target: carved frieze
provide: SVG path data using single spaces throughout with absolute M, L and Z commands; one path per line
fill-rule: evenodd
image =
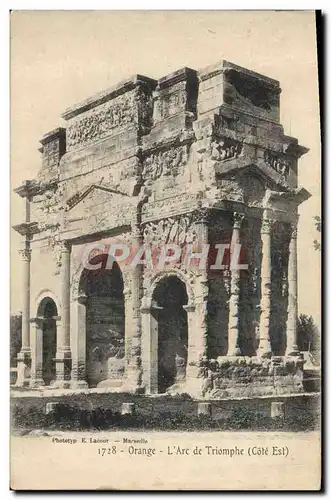
M 144 178 L 150 180 L 155 180 L 163 176 L 171 176 L 175 177 L 180 173 L 183 166 L 187 160 L 187 155 L 184 147 L 179 147 L 164 151 L 160 151 L 153 153 L 144 160 L 143 175 Z
M 285 179 L 286 179 L 287 176 L 291 167 L 291 160 L 283 155 L 277 152 L 269 151 L 271 150 L 266 150 L 264 153 L 264 159 L 266 163 L 270 166 Z
M 181 246 L 192 243 L 197 239 L 197 235 L 193 226 L 194 218 L 194 214 L 188 214 L 184 216 L 172 217 L 155 222 L 150 222 L 145 224 L 143 234 L 145 243 L 158 245 L 160 244 L 175 243 Z
M 242 150 L 242 142 L 234 140 L 229 138 L 224 137 L 217 142 L 213 142 L 211 148 L 211 156 L 213 160 L 220 161 L 236 158 L 241 154 Z
M 120 96 L 104 104 L 85 113 L 76 119 L 67 127 L 67 148 L 70 149 L 84 145 L 94 140 L 100 139 L 107 136 L 115 129 L 122 129 L 138 123 L 138 108 L 134 98 L 134 93 L 130 92 Z M 141 105 L 147 106 L 146 102 Z

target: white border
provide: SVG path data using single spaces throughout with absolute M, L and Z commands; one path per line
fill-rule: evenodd
M 30 1 L 18 0 L 10 2 L 3 0 L 0 6 L 0 34 L 1 38 L 0 49 L 2 76 L 1 80 L 2 90 L 0 94 L 1 102 L 1 115 L 2 125 L 1 129 L 2 157 L 1 168 L 0 197 L 2 220 L 9 221 L 9 84 L 9 10 L 114 10 L 138 10 L 146 9 L 161 10 L 259 10 L 305 10 L 322 9 L 327 17 L 330 0 L 317 2 L 280 0 L 276 2 L 265 1 L 257 1 L 249 4 L 242 0 L 231 0 L 215 1 L 207 0 L 203 2 L 171 0 L 155 2 L 142 0 L 138 3 L 131 0 L 112 1 L 106 0 L 83 1 L 79 2 L 71 0 L 49 0 L 46 5 L 44 0 L 38 0 Z M 2 284 L 0 305 L 1 309 L 1 344 L 2 360 L 0 364 L 2 388 L 2 401 L 4 405 L 1 414 L 1 437 L 0 492 L 2 498 L 7 498 L 14 493 L 8 491 L 9 479 L 9 448 L 4 445 L 8 443 L 9 417 L 9 411 L 6 405 L 9 401 L 9 276 L 9 227 L 2 232 L 1 239 Z M 326 175 L 329 165 L 329 157 L 324 157 L 325 187 L 325 193 L 331 193 L 331 186 L 330 175 Z M 326 34 L 329 22 L 327 18 L 325 24 L 326 54 L 325 61 L 329 70 L 330 59 L 329 41 Z M 324 102 L 324 122 L 330 117 L 330 111 L 329 102 Z M 325 128 L 324 144 L 331 144 L 330 129 Z M 326 209 L 324 217 L 330 214 L 330 196 L 326 196 Z M 324 228 L 325 234 L 331 231 L 331 223 L 329 218 Z M 325 355 L 325 361 L 331 358 L 329 350 L 331 344 L 328 343 Z M 325 310 L 331 309 L 331 305 L 326 294 Z M 326 477 L 330 477 L 330 459 L 327 464 Z M 329 71 L 325 71 L 325 80 L 324 84 L 326 89 Z M 330 410 L 330 398 L 326 398 L 327 410 Z M 330 265 L 327 274 L 327 286 L 330 276 Z M 329 443 L 326 439 L 325 446 L 328 452 Z M 329 375 L 331 369 L 324 374 Z M 38 495 L 39 499 L 45 495 Z M 222 491 L 222 496 L 227 494 Z

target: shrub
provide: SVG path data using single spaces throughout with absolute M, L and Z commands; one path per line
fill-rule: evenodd
M 80 407 L 81 401 L 72 403 L 59 403 L 47 416 L 44 411 L 45 401 L 40 401 L 34 404 L 29 404 L 28 401 L 14 402 L 12 410 L 12 421 L 14 429 L 23 430 L 45 429 L 74 430 L 94 429 L 98 430 L 115 429 L 177 430 L 183 430 L 187 431 L 216 429 L 229 430 L 247 429 L 252 430 L 270 430 L 298 431 L 313 430 L 319 426 L 319 416 L 315 408 L 305 402 L 285 409 L 285 418 L 273 418 L 255 409 L 246 402 L 236 407 L 226 417 L 215 418 L 205 415 L 189 414 L 182 411 L 172 411 L 166 410 L 154 411 L 146 415 L 138 413 L 130 415 L 123 415 L 108 408 L 97 407 L 92 410 Z

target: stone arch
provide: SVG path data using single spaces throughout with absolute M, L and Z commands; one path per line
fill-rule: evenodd
M 186 291 L 188 296 L 188 306 L 193 308 L 195 305 L 195 296 L 191 284 L 191 280 L 189 276 L 181 270 L 177 269 L 171 269 L 169 270 L 163 270 L 158 272 L 153 276 L 148 284 L 148 289 L 147 293 L 144 298 L 146 307 L 150 307 L 152 302 L 152 298 L 155 290 L 158 284 L 165 278 L 174 276 L 183 282 L 186 287 Z
M 36 297 L 34 301 L 34 305 L 32 318 L 33 317 L 38 317 L 39 308 L 43 300 L 43 299 L 47 298 L 52 299 L 56 306 L 57 310 L 57 315 L 61 315 L 61 306 L 60 301 L 58 297 L 54 292 L 49 289 L 42 289 Z
M 57 347 L 57 325 L 59 317 L 58 314 L 58 306 L 49 291 L 44 290 L 38 297 L 36 314 L 33 339 L 33 358 L 32 363 L 33 367 L 32 372 L 37 372 L 35 367 L 39 367 L 39 377 L 33 377 L 40 380 L 41 385 L 49 385 L 56 380 L 56 363 L 55 363 Z
M 107 267 L 108 254 L 97 254 L 94 264 L 100 261 L 101 267 L 97 269 L 88 269 L 80 265 L 75 274 L 75 284 L 72 293 L 73 304 L 72 309 L 72 321 L 74 325 L 72 333 L 73 355 L 73 376 L 88 383 L 89 387 L 113 387 L 121 385 L 124 372 L 125 313 L 124 294 L 124 278 L 122 270 L 114 258 L 112 266 Z
M 88 270 L 81 262 L 74 271 L 72 275 L 71 282 L 71 296 L 72 300 L 78 300 L 82 291 Z M 121 271 L 124 285 L 124 290 L 129 290 L 131 286 L 130 278 L 131 280 L 131 274 L 122 269 L 119 263 L 114 258 L 113 260 L 118 266 Z
M 143 315 L 142 354 L 144 369 L 144 380 L 146 393 L 172 392 L 185 391 L 186 377 L 191 361 L 195 359 L 197 351 L 195 345 L 194 329 L 195 319 L 195 298 L 190 280 L 195 278 L 177 269 L 159 271 L 145 283 L 145 294 L 142 310 Z M 175 278 L 182 286 L 183 293 L 182 300 L 178 299 L 178 307 L 173 307 L 163 303 L 154 295 L 159 286 L 166 285 L 167 281 Z M 173 344 L 173 348 L 162 354 L 161 350 L 168 342 L 164 335 L 169 336 L 169 342 Z M 167 356 L 171 358 L 167 366 L 163 365 Z M 164 367 L 169 368 L 167 377 L 167 371 Z M 174 326 L 178 320 L 178 327 Z M 183 347 L 186 351 L 183 356 Z M 169 317 L 171 322 L 166 322 Z M 159 375 L 163 369 L 163 375 Z

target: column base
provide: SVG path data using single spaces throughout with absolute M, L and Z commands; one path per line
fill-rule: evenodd
M 123 384 L 123 379 L 114 379 L 116 378 L 110 379 L 111 378 L 103 380 L 97 384 L 97 388 L 112 388 L 116 390 L 117 389 L 121 389 L 121 393 L 122 392 Z
M 14 387 L 29 387 L 31 372 L 30 366 L 31 358 L 31 351 L 21 351 L 17 356 L 17 377 Z
M 288 349 L 287 348 L 285 352 L 285 356 L 290 357 L 300 357 L 302 356 L 297 346 L 292 346 L 292 347 Z
M 242 355 L 241 352 L 240 348 L 238 347 L 235 348 L 230 350 L 228 350 L 227 356 L 230 357 L 237 357 Z
M 146 393 L 145 388 L 140 386 L 135 385 L 125 381 L 121 387 L 120 386 L 121 392 L 133 394 L 137 395 L 141 395 Z M 100 387 L 99 384 L 98 387 Z
M 32 388 L 41 388 L 45 387 L 45 383 L 43 379 L 41 378 L 37 378 L 33 379 L 30 379 L 29 383 L 29 387 Z
M 71 387 L 71 381 L 69 380 L 55 380 L 55 381 L 51 383 L 51 389 L 70 389 Z
M 126 372 L 125 377 L 125 378 L 122 384 L 123 392 L 126 392 L 134 394 L 142 394 L 145 392 L 145 388 L 143 387 L 141 383 L 143 376 L 143 375 L 140 368 L 135 368 L 129 367 Z
M 268 359 L 272 357 L 272 351 L 269 339 L 265 339 L 261 340 L 260 338 L 260 343 L 256 353 L 256 356 L 262 358 L 268 358 Z
M 175 384 L 167 389 L 166 394 L 173 395 L 173 396 L 178 395 L 187 395 L 191 397 L 191 398 L 200 399 L 204 397 L 206 381 L 206 379 L 200 378 L 186 378 L 186 380 L 179 383 Z
M 270 349 L 270 351 L 267 351 L 262 349 L 258 349 L 256 353 L 256 356 L 262 358 L 270 359 L 272 357 L 272 353 Z
M 68 382 L 70 382 L 71 376 L 71 355 L 70 351 L 61 351 L 56 353 L 55 363 L 56 365 L 56 379 L 55 383 L 59 382 L 61 384 Z M 63 388 L 63 384 L 61 387 Z
M 69 388 L 74 390 L 79 389 L 88 389 L 89 387 L 86 381 L 82 380 L 72 380 L 71 379 Z

